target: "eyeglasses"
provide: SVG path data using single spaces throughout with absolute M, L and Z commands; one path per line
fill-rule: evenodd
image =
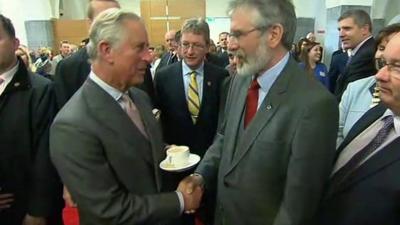
M 229 36 L 238 40 L 239 39 L 242 37 L 246 36 L 251 33 L 255 31 L 260 30 L 260 28 L 253 28 L 253 29 L 246 31 L 232 31 L 229 35 Z
M 395 76 L 396 78 L 400 79 L 400 63 L 389 63 L 383 58 L 378 58 L 374 60 L 376 61 L 375 62 L 376 66 L 379 70 L 387 66 L 388 72 L 391 72 L 391 75 Z
M 230 37 L 234 38 L 238 40 L 242 37 L 246 36 L 255 31 L 260 31 L 264 32 L 266 30 L 270 27 L 272 26 L 268 26 L 266 27 L 256 27 L 247 31 L 233 31 L 229 34 L 229 38 Z
M 197 43 L 190 43 L 185 42 L 181 43 L 181 48 L 182 46 L 183 50 L 189 50 L 187 49 L 192 48 L 194 50 L 201 50 L 205 49 L 205 46 Z

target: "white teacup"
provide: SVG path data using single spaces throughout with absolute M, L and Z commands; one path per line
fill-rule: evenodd
M 166 162 L 167 160 L 168 164 L 174 165 L 176 167 L 184 166 L 188 164 L 190 153 L 189 148 L 186 146 L 172 146 L 166 151 L 167 155 Z

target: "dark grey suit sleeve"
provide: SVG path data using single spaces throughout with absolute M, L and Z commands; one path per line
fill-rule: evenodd
M 178 217 L 180 214 L 180 206 L 178 197 L 175 192 L 170 193 L 152 194 L 134 194 L 129 192 L 120 185 L 117 177 L 107 159 L 107 153 L 103 150 L 101 142 L 96 136 L 91 134 L 89 130 L 84 130 L 75 124 L 68 123 L 68 124 L 56 120 L 51 129 L 50 140 L 51 157 L 64 182 L 77 202 L 80 212 L 85 212 L 84 215 L 91 215 L 90 220 L 92 224 L 113 224 L 117 225 L 140 224 L 157 224 L 162 221 Z M 132 177 L 132 179 L 142 179 L 139 177 Z
M 304 110 L 297 126 L 293 141 L 291 145 L 292 151 L 288 168 L 283 200 L 276 218 L 273 225 L 294 225 L 311 224 L 311 220 L 317 210 L 324 187 L 329 177 L 332 167 L 334 158 L 336 137 L 338 125 L 338 109 L 335 100 L 324 95 L 326 97 L 320 97 L 309 103 L 309 107 Z

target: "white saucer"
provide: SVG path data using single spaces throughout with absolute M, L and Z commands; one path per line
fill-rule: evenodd
M 165 158 L 159 165 L 162 170 L 173 172 L 180 172 L 185 171 L 195 166 L 200 160 L 200 156 L 199 156 L 195 154 L 190 154 L 189 159 L 187 164 L 182 166 L 177 167 L 172 164 L 169 164 Z

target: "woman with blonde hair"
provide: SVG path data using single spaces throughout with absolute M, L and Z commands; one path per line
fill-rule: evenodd
M 29 51 L 27 47 L 23 45 L 20 45 L 16 51 L 15 54 L 19 57 L 20 57 L 22 61 L 23 61 L 26 66 L 26 68 L 32 72 L 36 72 L 36 68 L 33 64 L 31 58 L 29 54 Z

